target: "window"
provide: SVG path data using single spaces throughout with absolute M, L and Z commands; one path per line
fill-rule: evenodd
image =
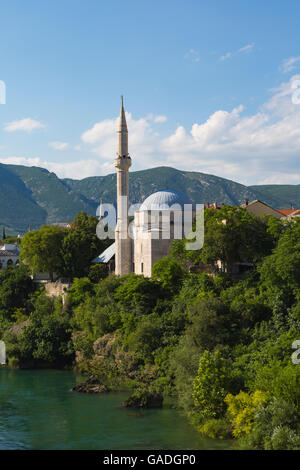
M 141 273 L 145 272 L 144 271 L 144 263 L 141 263 Z

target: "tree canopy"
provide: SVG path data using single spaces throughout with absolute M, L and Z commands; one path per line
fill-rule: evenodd
M 66 234 L 66 229 L 56 226 L 44 226 L 37 230 L 26 234 L 22 240 L 20 258 L 30 269 L 35 274 L 38 272 L 45 272 L 50 274 L 51 281 L 53 279 L 54 273 L 61 273 L 63 269 L 63 264 L 61 254 L 61 250 L 62 242 Z
M 205 228 L 204 245 L 200 253 L 200 260 L 206 263 L 213 263 L 217 260 L 221 260 L 226 266 L 236 262 L 258 262 L 265 256 L 270 254 L 275 245 L 274 236 L 270 232 L 267 219 L 257 217 L 240 207 L 225 206 L 219 210 L 205 210 Z
M 43 226 L 38 230 L 27 233 L 22 241 L 21 248 L 21 260 L 30 268 L 33 273 L 42 272 L 50 273 L 50 278 L 53 279 L 54 273 L 60 276 L 71 278 L 80 277 L 87 275 L 93 259 L 112 242 L 109 240 L 98 240 L 96 233 L 96 228 L 99 220 L 93 216 L 89 216 L 82 212 L 77 215 L 74 220 L 72 226 L 68 229 L 57 226 Z

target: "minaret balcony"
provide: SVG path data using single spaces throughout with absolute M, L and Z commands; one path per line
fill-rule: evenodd
M 131 157 L 128 155 L 120 156 L 119 154 L 115 160 L 115 164 L 114 164 L 116 168 L 123 169 L 129 169 L 131 166 Z

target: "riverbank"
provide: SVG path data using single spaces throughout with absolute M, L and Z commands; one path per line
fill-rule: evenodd
M 121 403 L 129 395 L 125 393 L 113 392 L 106 394 L 84 394 L 71 392 L 72 387 L 84 379 L 70 371 L 52 370 L 18 370 L 0 369 L 0 449 L 120 449 L 124 450 L 143 449 L 228 449 L 232 446 L 231 442 L 204 438 L 191 427 L 185 417 L 175 410 L 167 407 L 154 410 L 131 410 L 121 407 Z

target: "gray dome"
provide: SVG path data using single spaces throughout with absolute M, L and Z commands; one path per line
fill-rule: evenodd
M 141 211 L 150 210 L 169 210 L 170 207 L 175 204 L 179 204 L 183 210 L 185 204 L 192 204 L 192 201 L 184 194 L 177 191 L 171 190 L 165 190 L 154 193 L 147 198 L 146 199 L 141 206 L 139 210 Z

